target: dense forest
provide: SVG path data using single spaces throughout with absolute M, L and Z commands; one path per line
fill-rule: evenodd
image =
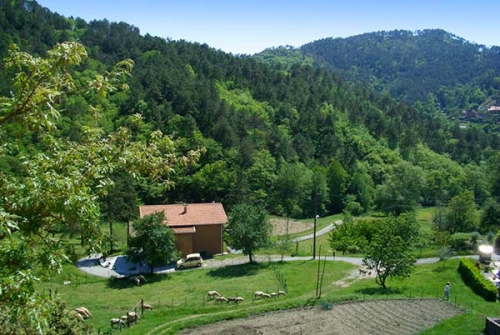
M 386 92 L 398 100 L 412 104 L 418 101 L 425 103 L 430 101 L 438 108 L 449 114 L 456 114 L 461 111 L 481 108 L 487 98 L 493 96 L 498 100 L 500 85 L 500 47 L 496 46 L 489 47 L 469 42 L 448 32 L 436 28 L 414 32 L 401 30 L 373 32 L 346 38 L 327 38 L 311 42 L 298 48 L 284 47 L 269 49 L 257 54 L 256 58 L 279 67 L 293 63 L 308 61 L 337 73 L 344 78 L 370 87 L 380 92 Z
M 166 193 L 146 180 L 130 181 L 128 176 L 118 173 L 114 176 L 115 190 L 100 200 L 103 219 L 123 221 L 135 216 L 137 203 L 210 202 L 220 200 L 228 210 L 237 203 L 250 202 L 264 205 L 270 213 L 301 218 L 313 216 L 315 200 L 320 215 L 336 214 L 346 209 L 356 214 L 372 211 L 426 205 L 446 204 L 451 198 L 467 190 L 472 191 L 478 207 L 500 194 L 499 165 L 500 135 L 487 127 L 471 124 L 466 127 L 443 112 L 452 96 L 458 97 L 470 87 L 479 90 L 463 104 L 454 103 L 453 109 L 473 107 L 498 94 L 500 49 L 479 47 L 443 31 L 424 31 L 415 34 L 403 31 L 371 33 L 344 39 L 327 39 L 309 43 L 298 50 L 288 47 L 280 51 L 280 67 L 262 55 L 230 55 L 204 44 L 170 40 L 140 33 L 140 29 L 124 22 L 92 21 L 63 17 L 29 0 L 1 0 L 0 23 L 0 56 L 4 58 L 13 42 L 26 52 L 42 56 L 56 44 L 65 41 L 78 41 L 86 47 L 89 58 L 75 70 L 74 77 L 82 79 L 101 71 L 107 71 L 117 62 L 128 58 L 134 62 L 133 74 L 127 81 L 129 93 L 118 92 L 98 101 L 98 118 L 84 112 L 97 103 L 84 96 L 73 96 L 60 102 L 61 110 L 59 136 L 75 141 L 82 140 L 84 126 L 97 126 L 108 133 L 120 126 L 127 126 L 139 140 L 157 129 L 179 140 L 183 150 L 203 148 L 204 153 L 196 165 L 177 172 L 172 178 L 174 186 Z M 43 151 L 32 132 L 26 130 L 18 133 L 26 151 Z M 0 162 L 3 174 L 16 174 L 16 156 L 3 153 Z M 9 96 L 12 73 L 1 68 L 0 95 Z M 141 115 L 145 123 L 138 125 L 132 121 L 134 115 Z M 412 73 L 412 77 L 402 78 L 404 72 Z

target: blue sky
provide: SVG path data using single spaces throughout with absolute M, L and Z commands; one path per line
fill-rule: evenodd
M 105 19 L 114 22 L 122 21 L 139 28 L 141 34 L 149 34 L 175 40 L 183 39 L 189 41 L 205 43 L 211 47 L 235 54 L 252 54 L 268 48 L 283 45 L 291 45 L 297 47 L 309 42 L 328 37 L 347 37 L 374 31 L 402 29 L 406 30 L 443 29 L 467 40 L 479 44 L 500 46 L 500 31 L 498 27 L 500 8 L 500 1 L 495 0 L 307 0 L 123 0 L 36 0 L 40 5 L 67 17 L 80 17 L 87 21 Z

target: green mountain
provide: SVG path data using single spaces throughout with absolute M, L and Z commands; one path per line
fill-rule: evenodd
M 497 133 L 472 125 L 464 129 L 458 121 L 444 117 L 439 108 L 438 92 L 429 89 L 446 85 L 462 85 L 476 74 L 476 66 L 496 79 L 495 48 L 482 50 L 483 57 L 462 73 L 454 69 L 461 64 L 462 47 L 477 55 L 470 44 L 441 31 L 432 31 L 413 34 L 402 32 L 368 34 L 347 39 L 330 39 L 314 42 L 299 49 L 276 50 L 266 63 L 248 56 L 233 56 L 203 44 L 167 40 L 149 35 L 141 36 L 139 27 L 104 20 L 87 22 L 78 18 L 65 18 L 28 0 L 0 0 L 0 54 L 5 56 L 11 42 L 30 53 L 43 56 L 55 43 L 78 39 L 85 47 L 90 58 L 73 74 L 76 78 L 107 70 L 118 61 L 128 58 L 134 60 L 133 76 L 128 80 L 129 94 L 117 93 L 99 101 L 100 117 L 90 117 L 87 112 L 90 102 L 85 96 L 74 96 L 61 102 L 60 135 L 74 141 L 82 139 L 82 126 L 98 126 L 106 132 L 123 125 L 132 128 L 137 139 L 144 138 L 155 129 L 183 140 L 185 148 L 206 147 L 206 152 L 197 165 L 172 176 L 175 187 L 166 194 L 158 193 L 157 188 L 146 181 L 137 181 L 132 185 L 142 203 L 222 201 L 229 210 L 235 203 L 250 202 L 262 204 L 273 214 L 312 218 L 316 198 L 318 211 L 323 215 L 337 213 L 347 208 L 356 213 L 400 206 L 432 205 L 446 201 L 472 186 L 479 205 L 495 192 L 496 179 L 483 170 L 487 163 L 496 166 L 491 159 L 500 147 Z M 0 69 L 0 95 L 9 96 L 12 74 Z M 422 90 L 423 84 L 402 85 L 405 67 L 414 77 L 430 81 L 428 88 Z M 403 102 L 410 97 L 410 89 L 425 91 L 425 101 L 413 107 Z M 25 146 L 42 150 L 33 138 L 25 134 L 22 140 Z M 15 161 L 15 157 L 2 157 L 0 163 L 6 173 L 15 173 L 6 162 Z M 141 114 L 146 125 L 138 127 L 130 121 L 133 114 Z M 443 83 L 432 79 L 438 69 L 442 71 Z M 282 63 L 279 69 L 268 64 L 277 59 Z M 131 185 L 117 175 L 117 185 Z M 127 194 L 131 191 L 116 191 L 115 196 Z M 107 205 L 101 210 L 116 211 Z M 446 39 L 450 49 L 442 49 Z
M 281 53 L 288 51 L 290 63 L 296 61 L 299 53 L 304 58 L 312 58 L 316 65 L 326 68 L 346 79 L 365 85 L 380 92 L 388 93 L 397 100 L 412 104 L 417 101 L 426 102 L 434 98 L 437 107 L 450 114 L 479 108 L 487 97 L 494 97 L 493 101 L 500 98 L 500 47 L 496 46 L 488 47 L 469 42 L 444 30 L 432 29 L 412 32 L 403 30 L 373 32 L 346 38 L 327 38 L 311 42 L 296 49 L 288 49 L 282 48 Z M 254 57 L 269 64 L 276 50 L 268 49 Z M 284 63 L 282 54 L 280 63 Z

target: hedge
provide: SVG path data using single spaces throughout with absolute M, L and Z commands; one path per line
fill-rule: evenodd
M 487 301 L 496 302 L 498 296 L 498 292 L 497 288 L 494 283 L 485 277 L 475 266 L 474 262 L 467 258 L 461 258 L 459 264 L 458 270 L 461 276 L 464 283 L 472 289 L 474 293 L 482 297 Z

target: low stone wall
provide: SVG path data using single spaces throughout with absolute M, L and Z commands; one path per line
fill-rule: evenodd
M 500 335 L 500 318 L 496 317 L 498 318 L 486 318 L 485 330 L 484 333 L 488 335 Z

